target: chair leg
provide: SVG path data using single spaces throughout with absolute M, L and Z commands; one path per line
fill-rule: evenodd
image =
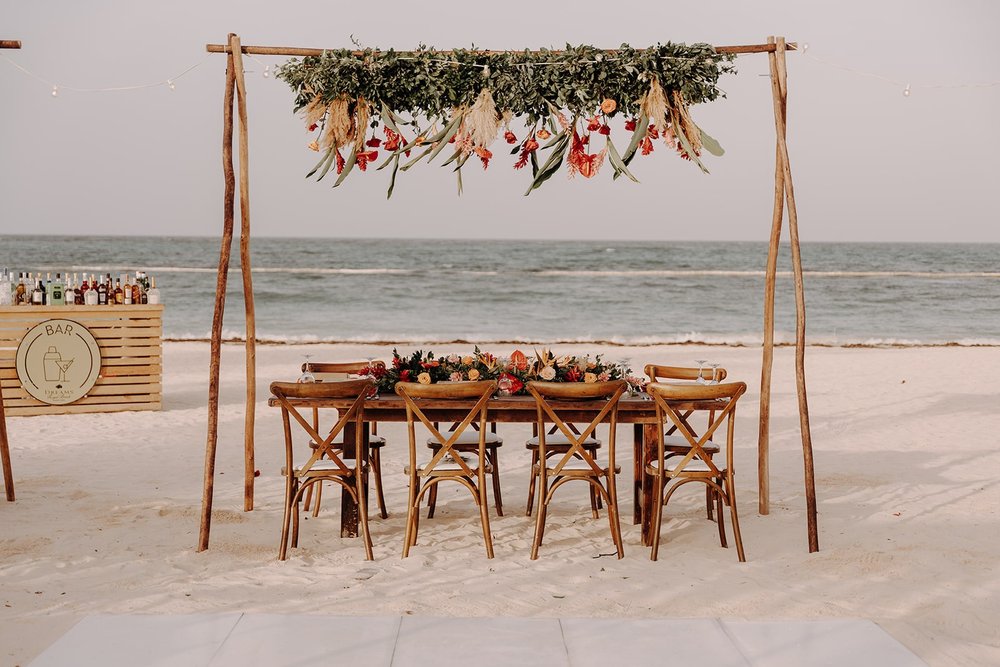
M 373 475 L 380 515 L 382 519 L 387 519 L 388 515 L 385 501 L 383 493 L 382 474 L 380 452 L 380 448 L 376 448 L 370 451 L 370 465 Z
M 291 541 L 291 548 L 298 548 L 298 542 L 300 523 L 300 510 L 301 498 L 298 498 L 293 504 L 292 524 Z
M 480 515 L 487 556 L 490 560 L 494 557 L 494 553 L 489 518 L 488 505 L 484 488 L 479 488 L 479 494 L 477 498 L 477 504 L 479 505 Z
M 286 481 L 286 488 L 284 509 L 281 536 L 279 543 L 279 560 L 286 561 L 291 514 L 291 502 L 295 492 L 291 476 Z
M 735 485 L 731 475 L 727 475 L 726 482 L 726 492 L 727 498 L 730 508 L 733 531 L 736 543 L 739 561 L 746 562 L 739 524 L 737 506 L 735 495 Z
M 531 550 L 530 559 L 535 561 L 538 557 L 538 550 L 542 542 L 547 511 L 548 500 L 547 495 L 548 495 L 547 480 L 545 474 L 540 474 L 538 479 L 539 489 L 539 503 L 536 521 L 535 533 Z
M 664 486 L 664 473 L 663 469 L 665 465 L 661 458 L 657 471 L 655 489 L 656 499 L 653 504 L 652 531 L 651 560 L 655 562 L 658 558 L 658 554 L 660 539 L 662 517 L 664 502 L 663 496 Z
M 360 521 L 366 556 L 366 560 L 374 560 L 373 553 L 372 542 L 369 529 L 367 501 L 367 495 L 364 482 L 361 475 L 356 475 L 355 486 Z M 345 487 L 344 493 L 348 493 Z
M 728 548 L 726 533 L 723 516 L 723 505 L 722 496 L 709 487 L 708 490 L 713 492 L 714 500 L 716 505 L 718 522 L 717 520 L 720 539 L 720 543 L 723 548 Z M 716 481 L 722 486 L 725 482 L 721 479 Z
M 430 489 L 428 493 L 428 519 L 432 519 L 435 513 L 437 496 L 438 490 L 438 484 L 434 484 Z
M 711 487 L 706 486 L 706 514 L 708 520 L 714 520 L 713 513 L 713 505 L 715 504 L 713 496 L 715 496 Z
M 621 560 L 624 556 L 624 551 L 620 525 L 620 518 L 618 510 L 617 491 L 614 475 L 614 471 L 611 471 L 608 480 L 608 493 L 609 497 L 608 506 L 608 512 L 611 529 L 611 533 L 617 550 L 617 557 Z
M 599 493 L 595 495 L 596 501 L 596 509 L 599 510 L 603 508 L 602 496 Z M 590 451 L 592 458 L 597 459 L 597 449 L 593 447 Z
M 526 509 L 526 516 L 530 517 L 532 514 L 536 485 L 537 482 L 535 468 L 538 462 L 538 450 L 532 450 L 532 457 L 530 466 L 529 483 L 528 495 Z
M 313 517 L 316 518 L 319 514 L 322 496 L 323 486 L 322 482 L 315 484 L 316 490 L 315 506 L 313 512 Z M 313 486 L 310 486 L 307 490 L 307 496 L 312 490 Z M 309 512 L 308 502 L 305 506 L 305 511 Z
M 313 488 L 311 486 L 305 491 L 304 504 L 304 509 L 307 513 L 310 511 L 313 492 Z
M 418 510 L 415 503 L 417 492 L 416 486 L 417 482 L 415 475 L 411 475 L 408 494 L 407 515 L 404 536 L 404 541 L 402 557 L 404 558 L 408 557 L 411 543 L 415 514 Z
M 487 456 L 492 468 L 492 472 L 491 477 L 492 481 L 493 493 L 497 515 L 503 517 L 503 510 L 500 479 L 500 474 L 498 462 L 498 451 L 496 447 L 487 450 Z

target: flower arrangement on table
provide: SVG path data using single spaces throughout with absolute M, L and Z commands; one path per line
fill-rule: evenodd
M 376 380 L 380 392 L 392 392 L 397 382 L 414 382 L 422 384 L 487 380 L 498 381 L 498 395 L 507 396 L 526 394 L 526 384 L 534 380 L 554 382 L 576 382 L 591 383 L 625 379 L 632 393 L 644 391 L 646 379 L 634 376 L 629 368 L 623 364 L 606 362 L 601 355 L 591 356 L 554 355 L 550 350 L 535 351 L 532 360 L 520 350 L 515 350 L 506 358 L 481 350 L 477 346 L 471 355 L 453 354 L 436 358 L 432 352 L 415 351 L 408 356 L 402 356 L 394 348 L 391 363 L 386 366 L 374 365 L 361 369 L 359 374 Z

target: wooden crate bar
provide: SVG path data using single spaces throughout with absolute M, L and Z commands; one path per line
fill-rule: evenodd
M 160 410 L 162 395 L 162 305 L 137 305 L 133 306 L 30 306 L 0 307 L 0 380 L 7 416 L 107 412 L 130 410 Z M 68 319 L 85 326 L 95 338 L 102 354 L 102 368 L 97 382 L 88 394 L 79 400 L 67 405 L 47 405 L 30 396 L 21 386 L 15 367 L 16 350 L 26 332 L 39 323 L 51 319 Z

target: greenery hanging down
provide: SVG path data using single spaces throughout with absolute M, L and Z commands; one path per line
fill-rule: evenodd
M 388 196 L 392 194 L 398 172 L 407 170 L 422 161 L 431 162 L 445 150 L 441 164 L 457 172 L 459 193 L 462 188 L 461 169 L 473 155 L 487 169 L 494 155 L 490 148 L 500 135 L 516 158 L 514 169 L 531 166 L 532 180 L 527 195 L 566 165 L 569 176 L 593 177 L 607 158 L 615 175 L 639 182 L 628 168 L 636 154 L 648 155 L 654 151 L 654 140 L 662 139 L 669 148 L 707 172 L 700 158 L 704 151 L 721 156 L 722 147 L 693 122 L 688 106 L 724 96 L 717 86 L 720 75 L 734 71 L 732 55 L 718 54 L 710 44 L 666 44 L 640 50 L 624 45 L 612 52 L 585 45 L 555 50 L 486 53 L 472 49 L 441 52 L 422 46 L 414 52 L 338 50 L 285 63 L 277 73 L 296 93 L 295 111 L 303 114 L 308 131 L 317 135 L 308 146 L 323 156 L 307 177 L 323 178 L 333 169 L 336 173 L 335 188 L 356 168 L 365 172 L 369 164 L 383 157 L 377 169 L 392 168 Z M 610 120 L 622 116 L 630 139 L 622 151 L 612 142 Z M 526 128 L 519 136 L 510 126 L 516 117 Z

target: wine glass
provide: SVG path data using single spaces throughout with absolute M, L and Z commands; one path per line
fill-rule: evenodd
M 718 362 L 709 364 L 712 369 L 712 374 L 710 384 L 719 384 L 720 380 L 718 376 L 718 369 L 720 365 Z
M 703 372 L 704 366 L 707 361 L 708 360 L 702 359 L 694 361 L 699 365 L 696 381 L 699 384 L 704 384 L 707 382 L 703 376 Z
M 312 356 L 311 354 L 304 354 L 303 356 L 305 360 L 304 370 L 297 380 L 298 383 L 315 383 L 317 380 L 314 374 L 308 369 L 307 365 Z

